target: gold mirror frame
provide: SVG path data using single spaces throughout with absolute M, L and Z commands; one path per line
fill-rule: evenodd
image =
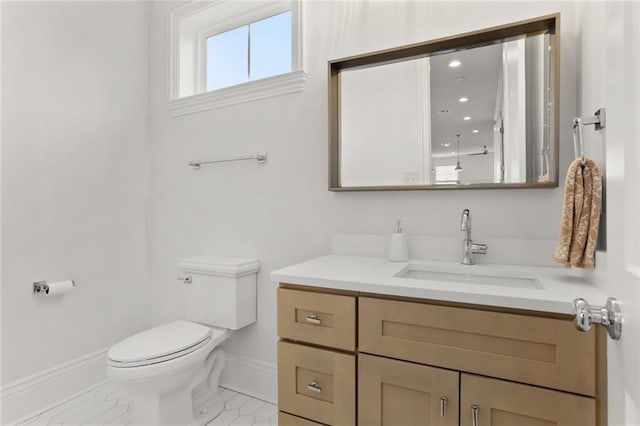
M 560 14 L 558 13 L 522 21 L 395 48 L 329 61 L 328 65 L 329 83 L 329 190 L 338 192 L 345 191 L 372 191 L 472 189 L 558 188 L 559 172 L 559 78 L 560 70 L 559 63 L 560 45 L 559 34 Z M 434 185 L 403 185 L 342 187 L 340 181 L 340 153 L 341 149 L 340 132 L 340 71 L 345 70 L 376 65 L 429 55 L 438 52 L 479 47 L 525 35 L 549 33 L 552 50 L 550 69 L 550 83 L 553 109 L 550 126 L 551 144 L 550 162 L 555 173 L 555 181 L 542 183 L 533 182 L 519 183 L 493 183 Z

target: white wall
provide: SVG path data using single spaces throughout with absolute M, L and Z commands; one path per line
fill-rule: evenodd
M 525 59 L 525 39 L 519 39 L 503 43 L 502 72 L 502 83 L 504 100 L 502 106 L 504 129 L 504 140 L 510 142 L 504 144 L 504 158 L 505 182 L 526 182 L 527 178 L 526 171 L 527 166 L 526 155 L 526 145 L 527 141 L 526 128 L 526 109 L 528 104 L 526 100 Z
M 461 160 L 461 164 L 463 169 L 460 175 L 462 183 L 478 182 L 485 183 L 490 183 L 494 181 L 493 167 L 494 163 L 494 153 L 488 153 L 485 155 L 465 155 Z
M 59 2 L 3 2 L 2 21 L 2 276 L 2 385 L 7 384 L 105 347 L 148 326 L 150 321 L 150 303 L 147 268 L 145 209 L 149 188 L 147 117 L 148 105 L 148 31 L 149 7 L 147 3 Z M 74 279 L 77 289 L 62 297 L 45 298 L 31 294 L 32 281 Z M 79 389 L 57 389 L 57 399 Z
M 154 324 L 162 323 L 181 316 L 175 264 L 180 257 L 202 254 L 214 254 L 256 257 L 263 263 L 258 279 L 258 323 L 238 332 L 227 345 L 229 351 L 273 363 L 276 359 L 276 283 L 269 281 L 270 270 L 327 253 L 330 246 L 330 235 L 335 232 L 391 233 L 396 218 L 402 217 L 405 233 L 461 237 L 458 217 L 463 208 L 472 209 L 475 237 L 556 239 L 561 209 L 562 189 L 335 193 L 327 191 L 327 79 L 327 60 L 449 35 L 556 12 L 562 12 L 561 92 L 560 103 L 561 183 L 571 155 L 569 128 L 576 109 L 574 3 L 516 2 L 403 2 L 303 2 L 304 67 L 309 76 L 304 92 L 173 118 L 167 112 L 167 11 L 172 3 L 157 2 L 152 6 L 151 29 L 150 135 L 151 141 L 152 203 L 150 227 L 150 255 Z M 269 164 L 259 166 L 252 162 L 212 165 L 195 172 L 186 166 L 190 159 L 264 152 L 269 152 Z
M 429 75 L 419 75 L 418 70 L 427 70 L 428 65 L 418 66 L 418 60 L 409 60 L 376 67 L 348 70 L 341 73 L 340 144 L 341 142 L 340 171 L 341 185 L 346 187 L 355 186 L 400 185 L 407 183 L 425 183 L 422 179 L 418 180 L 418 175 L 423 173 L 424 154 L 423 145 L 430 147 L 430 137 L 424 134 L 423 128 L 428 130 L 429 114 L 423 114 L 423 92 L 418 89 L 429 83 Z M 413 182 L 404 182 L 407 174 L 414 176 Z

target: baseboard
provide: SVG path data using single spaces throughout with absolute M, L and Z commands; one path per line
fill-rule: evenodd
M 20 420 L 46 410 L 67 400 L 106 380 L 106 367 L 105 360 L 108 347 L 87 355 L 10 383 L 0 389 L 1 424 L 13 424 Z M 232 390 L 273 403 L 277 403 L 277 370 L 276 365 L 252 358 L 228 353 L 226 366 L 219 385 Z
M 23 417 L 42 411 L 48 407 L 70 398 L 74 395 L 106 379 L 106 354 L 108 347 L 78 358 L 5 385 L 0 390 L 1 424 L 10 424 Z
M 277 369 L 276 365 L 252 358 L 244 356 L 227 353 L 227 363 L 221 378 L 220 385 L 226 388 L 266 401 L 277 404 Z

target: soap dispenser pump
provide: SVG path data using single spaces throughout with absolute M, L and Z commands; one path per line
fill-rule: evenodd
M 389 260 L 395 262 L 406 262 L 408 259 L 408 250 L 407 241 L 402 229 L 400 220 L 398 220 L 393 234 L 391 235 L 389 251 Z

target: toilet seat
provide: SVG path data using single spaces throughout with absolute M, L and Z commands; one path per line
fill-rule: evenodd
M 142 367 L 162 363 L 183 357 L 213 343 L 214 347 L 228 336 L 227 330 L 207 327 L 193 322 L 180 320 L 147 330 L 132 336 L 113 346 L 108 353 L 108 365 L 117 368 L 129 368 Z

